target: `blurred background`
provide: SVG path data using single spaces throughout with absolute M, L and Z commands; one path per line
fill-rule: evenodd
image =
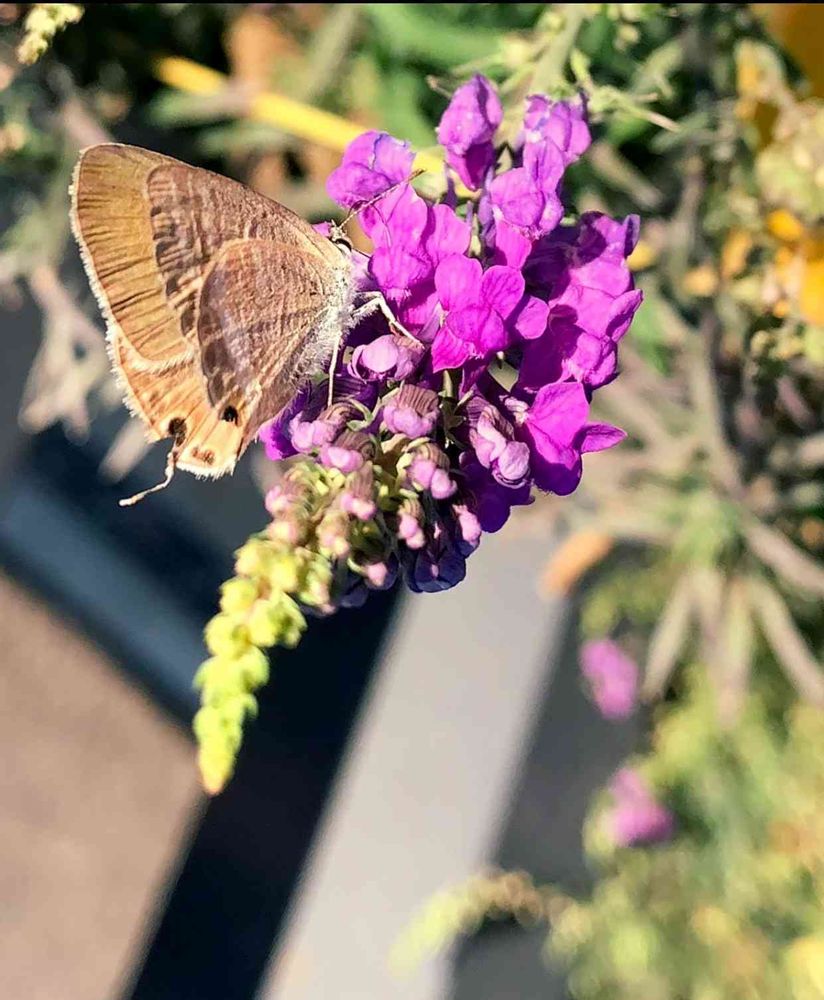
M 824 998 L 824 565 L 824 102 L 824 7 L 810 4 L 0 4 L 0 755 L 0 982 L 12 1000 L 243 1000 L 247 998 L 417 1000 L 684 1000 Z M 587 92 L 596 142 L 569 177 L 573 205 L 642 217 L 642 238 L 630 261 L 646 300 L 622 348 L 622 374 L 598 404 L 631 438 L 621 449 L 591 458 L 574 499 L 543 498 L 483 544 L 462 587 L 441 596 L 374 595 L 365 608 L 315 622 L 300 648 L 278 654 L 232 784 L 212 801 L 199 790 L 190 728 L 202 634 L 238 546 L 263 524 L 267 462 L 251 448 L 233 477 L 203 484 L 181 474 L 165 492 L 125 510 L 116 501 L 159 480 L 165 456 L 148 451 L 111 378 L 101 322 L 68 229 L 68 183 L 79 148 L 108 138 L 141 145 L 237 177 L 315 222 L 335 216 L 324 182 L 359 129 L 382 128 L 435 155 L 434 127 L 453 89 L 476 71 L 495 79 L 511 116 L 530 92 Z

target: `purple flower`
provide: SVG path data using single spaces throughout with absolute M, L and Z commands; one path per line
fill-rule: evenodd
M 449 499 L 456 491 L 457 485 L 450 475 L 450 462 L 445 453 L 434 443 L 427 443 L 417 447 L 412 454 L 412 459 L 406 473 L 408 482 L 417 490 L 429 492 L 435 500 Z
M 293 396 L 291 400 L 273 420 L 262 426 L 259 432 L 259 438 L 264 444 L 267 457 L 272 460 L 279 460 L 291 457 L 297 453 L 297 449 L 293 445 L 289 431 L 290 424 L 295 417 L 302 412 L 310 397 L 310 387 L 305 386 Z
M 665 841 L 671 839 L 675 830 L 675 820 L 671 811 L 657 802 L 644 778 L 634 768 L 622 768 L 612 779 L 609 789 L 613 799 L 613 804 L 604 817 L 606 829 L 616 845 L 624 847 Z
M 408 178 L 411 172 L 414 155 L 408 144 L 382 132 L 369 131 L 354 139 L 346 149 L 340 166 L 330 174 L 327 183 L 327 190 L 330 196 L 343 207 L 352 208 L 369 200 Z
M 288 426 L 293 446 L 300 452 L 308 453 L 332 442 L 343 430 L 349 421 L 362 415 L 354 404 L 347 402 L 339 402 L 323 410 L 313 419 L 304 419 L 311 415 L 305 411 L 295 415 Z
M 528 287 L 545 288 L 549 294 L 549 324 L 543 337 L 525 347 L 520 373 L 522 387 L 535 389 L 547 382 L 573 378 L 595 388 L 607 383 L 615 376 L 617 368 L 617 344 L 628 328 L 641 300 L 641 293 L 633 289 L 633 280 L 626 261 L 637 240 L 637 217 L 631 216 L 620 223 L 598 213 L 587 213 L 577 226 L 559 229 L 537 243 L 524 268 Z
M 560 195 L 560 188 L 565 169 L 584 152 L 591 142 L 586 119 L 586 107 L 583 99 L 576 102 L 554 102 L 540 94 L 529 98 L 520 135 L 517 144 L 520 154 L 520 164 L 492 179 L 480 207 L 485 229 L 485 241 L 492 253 L 493 262 L 522 268 L 530 252 L 533 241 L 551 232 L 559 223 L 564 213 Z
M 437 592 L 450 589 L 463 580 L 466 572 L 466 560 L 458 547 L 454 536 L 445 522 L 441 519 L 436 519 L 429 527 L 424 546 L 408 555 L 405 565 L 405 578 L 410 589 L 414 592 Z
M 587 112 L 585 100 L 583 96 L 577 101 L 556 102 L 543 95 L 534 95 L 528 98 L 520 140 L 521 145 L 525 146 L 551 143 L 560 151 L 565 167 L 575 161 L 584 153 L 591 143 L 591 138 L 587 122 Z
M 397 516 L 397 537 L 403 541 L 409 549 L 414 550 L 422 548 L 425 543 L 424 525 L 426 518 L 423 506 L 418 499 L 407 497 L 401 503 Z
M 397 394 L 389 397 L 384 406 L 382 414 L 383 422 L 390 432 L 405 435 L 411 439 L 429 435 L 434 431 L 440 412 L 438 396 L 433 390 L 410 384 L 402 386 Z
M 563 159 L 556 147 L 548 145 L 543 151 L 535 150 L 529 158 L 529 165 L 514 168 L 499 175 L 489 185 L 489 195 L 492 206 L 493 219 L 498 223 L 503 223 L 530 239 L 535 239 L 553 229 L 563 217 L 563 207 L 557 191 L 564 169 Z
M 576 489 L 581 478 L 583 453 L 602 450 L 613 446 L 625 438 L 624 432 L 610 425 L 588 423 L 589 404 L 584 387 L 577 382 L 546 385 L 539 390 L 530 406 L 514 398 L 508 401 L 514 414 L 519 435 L 529 446 L 531 467 L 534 483 L 540 489 L 560 495 L 567 495 Z
M 572 378 L 594 389 L 606 384 L 614 378 L 617 372 L 617 344 L 627 330 L 642 298 L 641 290 L 628 291 L 611 301 L 595 323 L 588 327 L 584 325 L 585 310 L 576 311 L 575 304 L 585 297 L 579 289 L 572 289 L 565 295 L 566 303 L 551 311 L 549 325 L 543 338 L 525 345 L 520 371 L 520 384 L 523 389 L 533 390 L 548 382 Z
M 496 174 L 495 135 L 503 116 L 494 86 L 478 75 L 456 91 L 437 129 L 450 166 L 479 196 L 458 215 L 454 187 L 441 205 L 424 200 L 408 183 L 414 155 L 409 146 L 382 132 L 368 132 L 351 144 L 329 182 L 329 191 L 343 207 L 360 208 L 360 222 L 373 244 L 372 256 L 354 255 L 356 295 L 380 291 L 398 323 L 375 311 L 350 331 L 336 371 L 334 404 L 326 405 L 327 381 L 303 389 L 262 435 L 273 458 L 303 452 L 337 473 L 318 473 L 327 497 L 322 514 L 314 517 L 301 480 L 267 498 L 277 522 L 271 531 L 306 539 L 313 530 L 326 552 L 345 555 L 349 571 L 337 577 L 335 600 L 352 603 L 391 580 L 398 561 L 412 590 L 444 590 L 463 579 L 465 562 L 486 531 L 498 531 L 514 507 L 529 504 L 535 488 L 566 495 L 576 489 L 582 473 L 582 454 L 613 446 L 624 436 L 617 428 L 588 421 L 592 391 L 616 376 L 618 345 L 640 301 L 625 261 L 637 236 L 637 220 L 615 221 L 592 212 L 573 225 L 561 225 L 563 172 L 590 144 L 585 101 L 554 102 L 539 95 L 528 98 L 510 169 Z M 604 667 L 596 652 L 584 669 L 603 712 L 613 718 L 628 710 L 626 676 Z M 514 389 L 506 392 L 489 371 L 493 358 L 504 352 L 518 373 Z M 473 231 L 480 234 L 480 254 L 469 248 Z
M 463 183 L 469 188 L 478 189 L 495 162 L 495 149 L 492 140 L 503 116 L 502 106 L 494 88 L 486 78 L 478 75 L 457 89 L 442 117 L 437 131 L 439 143 L 445 148 L 447 162 L 458 174 Z
M 397 559 L 393 558 L 387 561 L 378 561 L 370 563 L 364 567 L 366 584 L 370 589 L 381 590 L 386 590 L 392 587 L 397 577 L 399 570 L 399 565 Z
M 581 671 L 589 685 L 597 707 L 604 718 L 612 720 L 624 720 L 631 716 L 636 707 L 638 680 L 638 666 L 614 641 L 603 639 L 586 642 L 580 652 Z
M 478 516 L 465 504 L 454 504 L 452 508 L 460 537 L 468 551 L 464 551 L 465 556 L 475 549 L 480 542 L 483 530 Z
M 446 314 L 445 321 L 436 335 L 432 347 L 433 368 L 435 372 L 464 365 L 471 359 L 487 359 L 496 352 L 504 350 L 515 336 L 527 340 L 541 336 L 546 326 L 547 308 L 541 300 L 524 294 L 525 283 L 521 272 L 515 268 L 495 265 L 484 270 L 479 260 L 458 256 L 449 256 L 439 265 L 434 277 L 440 303 Z
M 367 460 L 371 460 L 375 453 L 375 445 L 373 439 L 368 435 L 360 431 L 345 430 L 333 442 L 323 445 L 320 452 L 320 460 L 323 465 L 329 468 L 335 468 L 344 473 L 351 473 L 360 469 Z
M 523 442 L 515 440 L 515 429 L 498 408 L 476 392 L 466 406 L 469 424 L 469 440 L 481 465 L 490 470 L 494 479 L 503 486 L 514 488 L 527 483 L 529 479 L 530 461 L 529 447 Z
M 469 246 L 470 228 L 447 204 L 429 206 L 408 186 L 374 206 L 377 221 L 370 228 L 369 233 L 376 245 L 370 263 L 370 275 L 393 309 L 398 319 L 411 331 L 420 333 L 431 320 L 437 301 L 435 274 L 438 264 L 448 256 L 464 254 Z
M 410 376 L 419 365 L 425 349 L 408 338 L 393 334 L 386 334 L 355 348 L 348 369 L 353 375 L 368 381 L 384 381 L 391 380 L 402 381 Z
M 347 477 L 345 489 L 340 498 L 340 506 L 343 511 L 361 521 L 370 521 L 375 515 L 377 508 L 374 498 L 374 474 L 371 465 L 364 464 Z
M 460 467 L 465 479 L 466 484 L 474 499 L 476 516 L 483 531 L 493 533 L 501 529 L 508 519 L 513 506 L 530 505 L 533 501 L 531 494 L 531 483 L 527 482 L 516 488 L 503 486 L 495 479 L 490 471 L 483 467 L 472 452 L 463 452 L 460 461 Z

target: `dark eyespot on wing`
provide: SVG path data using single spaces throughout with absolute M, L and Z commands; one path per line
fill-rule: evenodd
M 186 434 L 186 421 L 178 416 L 170 420 L 168 426 L 168 434 L 174 438 L 179 442 L 185 438 Z

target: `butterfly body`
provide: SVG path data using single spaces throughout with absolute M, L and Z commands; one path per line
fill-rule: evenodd
M 145 423 L 150 440 L 173 438 L 167 479 L 176 466 L 206 477 L 229 473 L 262 424 L 282 410 L 303 378 L 320 371 L 350 323 L 354 291 L 348 245 L 324 237 L 289 210 L 234 181 L 147 150 L 119 144 L 105 144 L 85 149 L 77 163 L 72 186 L 72 225 L 90 281 L 106 319 L 110 355 L 128 407 Z

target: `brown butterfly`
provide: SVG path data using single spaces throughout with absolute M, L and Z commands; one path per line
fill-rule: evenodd
M 328 239 L 286 208 L 229 179 L 144 149 L 120 144 L 102 144 L 83 150 L 75 170 L 72 187 L 72 226 L 93 289 L 106 319 L 111 359 L 130 410 L 145 422 L 150 440 L 173 438 L 164 481 L 155 490 L 167 485 L 177 467 L 211 478 L 230 472 L 263 423 L 281 411 L 303 378 L 321 371 L 354 319 L 351 244 L 336 226 Z

